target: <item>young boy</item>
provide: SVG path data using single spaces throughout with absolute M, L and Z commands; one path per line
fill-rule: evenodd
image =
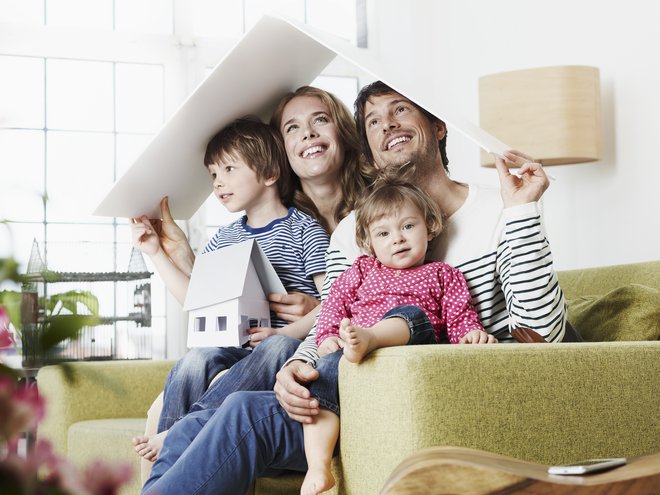
M 221 227 L 204 248 L 203 254 L 254 238 L 268 258 L 288 291 L 298 291 L 318 298 L 325 272 L 325 253 L 330 239 L 318 222 L 295 208 L 287 206 L 291 194 L 289 164 L 279 135 L 267 125 L 254 118 L 243 118 L 235 121 L 215 135 L 208 143 L 204 161 L 213 181 L 214 194 L 230 212 L 245 211 L 245 215 L 231 224 Z M 219 406 L 221 398 L 214 401 L 213 387 L 206 393 L 210 382 L 216 374 L 243 359 L 255 358 L 250 349 L 230 348 L 193 348 L 172 368 L 165 385 L 162 409 L 156 437 L 136 437 L 133 441 L 137 453 L 150 460 L 155 460 L 168 430 L 176 421 L 191 411 Z M 131 224 L 134 245 L 150 257 L 170 292 L 183 304 L 190 279 L 165 253 L 155 230 L 146 217 L 140 217 Z M 307 335 L 317 311 L 313 310 L 307 316 L 290 324 L 271 313 L 271 327 L 251 330 L 250 340 L 252 347 L 274 334 L 294 337 L 281 344 L 265 344 L 264 349 L 273 350 L 267 357 L 272 376 L 248 377 L 256 381 L 270 380 L 274 384 L 275 372 L 295 350 L 299 341 Z M 218 274 L 218 283 L 234 283 Z

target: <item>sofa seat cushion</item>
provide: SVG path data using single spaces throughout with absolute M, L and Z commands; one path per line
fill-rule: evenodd
M 146 418 L 116 418 L 114 419 L 105 419 L 81 421 L 70 425 L 68 432 L 68 457 L 76 464 L 80 466 L 86 466 L 98 459 L 108 462 L 129 463 L 133 468 L 134 474 L 131 482 L 121 490 L 121 494 L 135 494 L 141 491 L 140 470 L 140 458 L 133 449 L 131 440 L 134 436 L 144 434 Z
M 579 297 L 568 302 L 568 319 L 586 341 L 625 341 L 656 340 L 660 339 L 660 291 L 654 288 L 637 284 L 629 284 L 612 290 L 604 295 Z

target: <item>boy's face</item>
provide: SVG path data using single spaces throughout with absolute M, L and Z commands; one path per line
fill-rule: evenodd
M 428 244 L 430 238 L 423 215 L 414 205 L 406 203 L 395 213 L 384 216 L 372 222 L 369 226 L 369 237 L 372 250 L 379 261 L 390 268 L 403 269 L 423 265 Z
M 336 123 L 332 121 L 329 110 L 320 98 L 313 96 L 299 96 L 292 99 L 283 109 L 281 120 L 280 131 L 283 137 L 287 156 L 294 172 L 302 181 L 322 178 L 331 179 L 338 177 L 344 163 L 344 149 Z
M 264 180 L 258 178 L 256 172 L 249 167 L 240 156 L 231 156 L 225 155 L 222 161 L 212 164 L 207 167 L 213 181 L 214 194 L 229 212 L 248 211 L 264 200 L 264 194 L 269 187 L 274 185 L 277 180 L 272 178 Z

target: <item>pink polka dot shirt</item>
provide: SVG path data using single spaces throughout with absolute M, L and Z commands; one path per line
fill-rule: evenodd
M 470 293 L 462 273 L 444 262 L 433 262 L 417 267 L 402 270 L 386 267 L 374 257 L 361 256 L 333 283 L 327 298 L 323 303 L 318 317 L 316 339 L 317 345 L 330 336 L 338 336 L 340 322 L 344 318 L 350 318 L 353 325 L 364 327 L 370 327 L 379 322 L 387 311 L 402 305 L 415 305 L 426 313 L 435 331 L 436 340 L 446 332 L 451 343 L 457 343 L 465 334 L 474 329 L 484 330 L 472 305 Z

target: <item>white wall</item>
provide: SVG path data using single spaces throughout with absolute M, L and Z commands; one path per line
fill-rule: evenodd
M 522 0 L 409 0 L 405 1 L 373 0 L 369 5 L 370 25 L 370 48 L 383 60 L 414 73 L 421 80 L 426 79 L 447 96 L 453 108 L 462 108 L 466 118 L 478 124 L 478 77 L 489 73 L 552 65 L 591 65 L 600 68 L 601 78 L 603 130 L 603 160 L 589 164 L 548 167 L 548 172 L 556 178 L 543 198 L 546 225 L 557 268 L 566 269 L 660 259 L 660 166 L 656 144 L 660 142 L 660 31 L 654 3 L 641 0 L 606 2 L 599 0 L 556 0 L 549 2 Z M 496 171 L 479 167 L 478 147 L 450 129 L 449 154 L 452 177 L 458 180 L 497 184 Z

